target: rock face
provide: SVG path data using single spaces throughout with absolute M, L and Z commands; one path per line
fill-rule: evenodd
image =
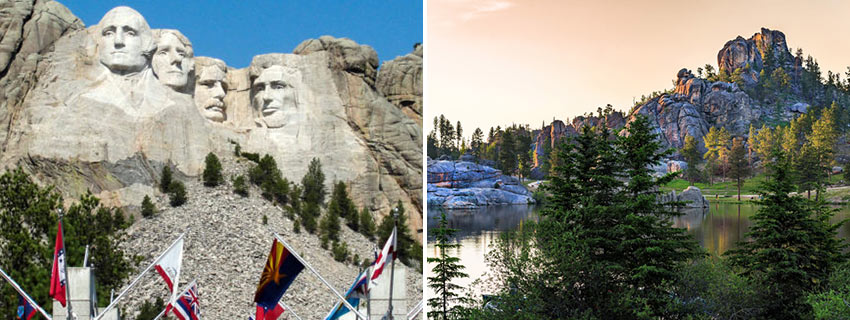
M 228 154 L 238 143 L 245 152 L 273 155 L 286 179 L 299 183 L 313 157 L 321 160 L 328 188 L 336 181 L 345 181 L 356 204 L 382 215 L 387 213 L 400 200 L 411 215 L 409 229 L 422 230 L 422 202 L 421 49 L 417 59 L 398 58 L 380 82 L 390 95 L 403 96 L 389 99 L 376 88 L 378 54 L 369 46 L 327 36 L 302 42 L 291 54 L 266 54 L 256 56 L 248 68 L 234 70 L 215 58 L 192 58 L 191 42 L 177 30 L 152 29 L 137 11 L 123 6 L 110 10 L 98 24 L 87 28 L 61 4 L 53 1 L 32 0 L 0 3 L 0 89 L 0 167 L 22 166 L 40 182 L 54 184 L 71 200 L 88 189 L 101 197 L 106 205 L 135 206 L 145 194 L 155 195 L 159 170 L 168 164 L 184 177 L 200 175 L 206 153 Z M 412 118 L 402 107 L 411 107 L 406 101 L 419 102 L 420 119 Z M 123 35 L 119 45 L 116 35 Z
M 795 66 L 799 67 L 802 61 L 796 61 L 789 51 L 786 42 L 785 34 L 779 31 L 762 28 L 760 32 L 747 39 L 740 36 L 733 40 L 728 41 L 718 53 L 717 59 L 718 65 L 721 70 L 725 70 L 731 74 L 736 69 L 750 69 L 746 73 L 743 78 L 748 85 L 751 85 L 758 81 L 759 71 L 763 69 L 764 65 L 764 56 L 768 51 L 768 47 L 776 62 L 781 62 L 786 71 L 794 70 Z
M 423 110 L 423 84 L 422 80 L 423 62 L 423 48 L 421 44 L 417 44 L 413 52 L 404 56 L 385 62 L 382 65 L 378 73 L 376 86 L 380 92 L 386 96 L 388 100 L 402 110 L 407 115 L 421 126 L 422 122 Z
M 545 174 L 541 171 L 543 164 L 542 162 L 546 155 L 546 149 L 553 150 L 558 143 L 563 142 L 564 138 L 574 136 L 578 134 L 583 126 L 597 126 L 600 122 L 604 122 L 607 127 L 615 131 L 625 126 L 626 120 L 621 112 L 614 112 L 602 118 L 595 116 L 579 116 L 575 118 L 568 125 L 560 120 L 555 120 L 550 124 L 542 128 L 535 138 L 533 149 L 533 165 L 532 172 L 529 178 L 534 179 L 542 179 Z
M 460 161 L 429 160 L 427 178 L 428 205 L 441 206 L 451 209 L 470 208 L 492 205 L 523 204 L 534 203 L 530 192 L 520 184 L 518 178 L 502 175 L 501 171 L 490 167 L 476 164 L 472 162 Z

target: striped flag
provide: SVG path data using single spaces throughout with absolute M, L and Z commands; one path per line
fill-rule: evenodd
M 199 302 L 198 295 L 197 284 L 194 280 L 180 296 L 179 298 L 170 305 L 171 309 L 177 318 L 184 320 L 200 320 L 201 312 L 199 308 Z
M 66 297 L 67 283 L 65 263 L 66 258 L 61 219 L 58 224 L 58 231 L 57 231 L 51 277 L 50 283 L 49 296 L 58 301 L 64 308 L 66 305 Z
M 375 262 L 370 279 L 374 282 L 382 273 L 385 266 L 396 258 L 397 250 L 397 230 L 395 226 L 392 232 L 381 252 Z

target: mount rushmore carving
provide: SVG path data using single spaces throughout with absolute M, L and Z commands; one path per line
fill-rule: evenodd
M 20 10 L 27 14 L 0 16 L 0 30 L 7 34 L 2 41 L 17 37 L 18 44 L 0 46 L 4 58 L 0 76 L 0 163 L 5 169 L 22 166 L 42 182 L 54 184 L 72 199 L 89 189 L 112 205 L 138 205 L 145 194 L 152 194 L 161 166 L 172 166 L 186 176 L 197 176 L 201 171 L 206 153 L 230 154 L 237 142 L 245 152 L 273 155 L 286 179 L 299 182 L 312 158 L 321 159 L 328 186 L 335 181 L 347 182 L 356 203 L 385 215 L 399 199 L 411 213 L 411 228 L 420 230 L 422 209 L 421 94 L 422 48 L 388 63 L 390 72 L 379 71 L 377 55 L 371 47 L 327 36 L 305 41 L 290 54 L 274 53 L 255 56 L 250 66 L 242 69 L 229 68 L 223 60 L 207 57 L 195 57 L 190 40 L 178 30 L 152 29 L 141 14 L 130 7 L 116 7 L 105 14 L 98 24 L 87 28 L 62 5 L 52 1 L 37 2 Z M 374 85 L 378 83 L 395 97 L 392 102 Z M 411 83 L 410 75 L 417 75 L 420 79 Z

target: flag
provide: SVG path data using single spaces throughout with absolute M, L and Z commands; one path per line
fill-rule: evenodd
M 179 238 L 160 258 L 155 264 L 155 269 L 164 280 L 171 294 L 171 300 L 175 300 L 177 293 L 177 288 L 175 285 L 179 283 L 179 276 L 182 263 L 183 245 L 183 238 Z M 165 315 L 167 315 L 173 306 L 169 304 L 166 308 Z
M 285 310 L 281 304 L 279 302 L 271 309 L 263 307 L 259 305 L 256 306 L 256 319 L 261 320 L 277 320 L 278 318 Z M 249 317 L 253 320 L 255 317 Z
M 58 231 L 57 231 L 51 277 L 50 285 L 49 296 L 58 301 L 64 308 L 66 305 L 66 295 L 67 283 L 65 263 L 66 258 L 63 237 L 62 225 L 60 219 L 58 226 Z
M 345 295 L 345 298 L 351 305 L 356 307 L 359 303 L 361 298 L 368 292 L 369 269 L 362 271 Z M 333 320 L 338 319 L 343 315 L 349 312 L 349 310 L 340 300 L 335 306 L 324 320 Z
M 393 231 L 387 241 L 381 252 L 376 260 L 372 271 L 371 280 L 374 281 L 381 275 L 385 265 L 392 261 L 396 258 L 397 250 L 396 252 L 397 244 L 397 231 L 395 227 L 394 227 Z
M 197 284 L 193 281 L 191 285 L 185 290 L 177 300 L 170 305 L 176 317 L 182 320 L 200 320 L 200 314 Z
M 29 320 L 36 314 L 36 310 L 31 303 L 21 295 L 19 295 L 19 303 L 17 309 L 16 320 Z
M 257 320 L 265 319 L 263 320 L 276 319 L 279 314 L 277 312 L 280 299 L 298 274 L 304 269 L 304 265 L 293 255 L 289 251 L 286 247 L 275 239 L 272 246 L 268 259 L 263 271 L 256 291 L 254 300 L 257 304 Z M 283 312 L 282 306 L 279 312 Z

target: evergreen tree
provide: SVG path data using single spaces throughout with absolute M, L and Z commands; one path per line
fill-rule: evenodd
M 712 177 L 719 172 L 723 163 L 726 159 L 729 150 L 728 145 L 730 138 L 729 134 L 724 127 L 719 130 L 712 126 L 703 138 L 707 152 L 702 156 L 707 162 L 706 169 L 710 185 L 712 181 Z
M 750 168 L 747 160 L 746 149 L 743 144 L 743 139 L 739 138 L 734 139 L 729 159 L 730 173 L 731 178 L 735 179 L 738 192 L 738 201 L 741 201 L 740 192 L 741 188 L 743 185 L 744 179 L 750 175 Z
M 817 285 L 825 282 L 833 266 L 844 259 L 840 251 L 844 246 L 836 236 L 836 230 L 841 225 L 828 222 L 833 213 L 821 202 L 812 202 L 798 196 L 788 196 L 795 189 L 790 161 L 784 153 L 780 152 L 773 156 L 776 160 L 769 167 L 770 180 L 762 184 L 760 193 L 764 199 L 758 201 L 759 207 L 758 212 L 750 218 L 753 224 L 746 236 L 752 240 L 739 243 L 737 248 L 726 252 L 732 264 L 742 268 L 743 274 L 758 282 L 764 304 L 763 314 L 765 318 L 780 319 L 800 319 L 811 318 L 811 306 L 805 303 L 804 298 Z
M 143 217 L 148 218 L 152 217 L 156 214 L 156 210 L 155 206 L 148 195 L 145 195 L 141 204 L 141 213 Z
M 680 152 L 687 164 L 687 167 L 684 173 L 685 178 L 689 181 L 691 186 L 693 186 L 695 182 L 699 180 L 700 174 L 698 166 L 702 158 L 699 152 L 696 140 L 693 136 L 687 135 L 685 138 L 684 145 Z
M 145 301 L 140 308 L 138 313 L 135 318 L 137 320 L 152 320 L 157 317 L 162 310 L 166 307 L 164 302 L 161 297 L 157 297 L 153 303 L 149 300 Z
M 476 128 L 473 133 L 471 139 L 471 147 L 473 151 L 473 154 L 476 158 L 476 164 L 480 159 L 482 154 L 483 138 L 483 133 L 480 128 Z
M 339 240 L 340 222 L 339 223 L 338 209 L 334 210 L 329 209 L 320 223 L 320 227 L 322 234 L 327 236 L 330 240 L 337 241 Z
M 301 223 L 305 230 L 306 230 L 310 233 L 315 233 L 317 226 L 316 220 L 319 215 L 320 211 L 319 205 L 314 203 L 306 202 L 301 213 Z
M 171 207 L 177 207 L 183 205 L 186 201 L 186 192 L 184 184 L 180 181 L 176 180 L 173 180 L 170 185 L 168 189 L 169 199 Z
M 449 255 L 448 250 L 459 248 L 461 244 L 452 242 L 452 237 L 457 230 L 448 227 L 448 223 L 445 212 L 441 210 L 438 227 L 430 231 L 434 238 L 434 245 L 438 252 L 437 257 L 428 257 L 427 262 L 433 264 L 432 270 L 433 276 L 428 278 L 428 285 L 433 291 L 435 296 L 428 299 L 430 310 L 427 315 L 430 319 L 458 319 L 462 310 L 461 304 L 467 303 L 468 299 L 461 295 L 460 291 L 462 287 L 454 283 L 456 279 L 468 277 L 463 271 L 464 267 L 460 262 L 460 258 Z
M 778 135 L 779 137 L 782 133 L 781 128 L 773 129 L 769 128 L 766 124 L 758 131 L 756 140 L 754 143 L 755 150 L 761 161 L 764 167 L 772 161 L 772 156 L 780 147 Z
M 346 224 L 354 231 L 358 231 L 359 227 L 359 218 L 357 209 L 353 202 L 348 195 L 346 186 L 344 182 L 340 181 L 333 185 L 334 186 L 331 197 L 328 204 L 328 212 L 334 212 L 337 216 L 346 220 Z
M 418 244 L 413 238 L 408 227 L 408 219 L 401 201 L 399 200 L 394 210 L 398 216 L 397 224 L 394 224 L 393 215 L 393 211 L 383 217 L 377 231 L 379 241 L 379 245 L 383 246 L 391 234 L 394 226 L 397 225 L 397 237 L 398 250 L 397 254 L 400 260 L 409 265 L 415 261 L 420 261 L 421 255 L 417 257 L 412 254 Z
M 502 134 L 499 152 L 499 161 L 501 169 L 505 175 L 513 175 L 516 167 L 517 161 L 517 156 L 514 149 L 514 136 L 508 129 Z
M 375 223 L 373 218 L 371 214 L 367 208 L 363 207 L 360 213 L 360 232 L 364 235 L 370 239 L 374 239 L 375 227 Z
M 313 158 L 308 167 L 308 171 L 302 179 L 301 183 L 303 190 L 303 197 L 304 202 L 320 205 L 324 202 L 326 192 L 324 183 L 325 177 L 322 171 L 320 159 L 316 158 Z
M 160 191 L 164 193 L 167 193 L 173 179 L 173 176 L 171 168 L 167 165 L 165 165 L 161 171 L 161 175 L 159 187 L 160 187 Z
M 222 168 L 221 164 L 217 156 L 211 152 L 206 156 L 205 163 L 205 168 L 202 175 L 204 185 L 208 187 L 213 187 L 217 186 L 223 182 L 223 177 L 221 172 Z
M 239 175 L 233 179 L 233 192 L 243 197 L 247 197 L 249 193 L 244 175 Z
M 455 132 L 456 144 L 455 143 L 457 150 L 461 149 L 463 142 L 463 130 L 460 121 L 457 121 Z

